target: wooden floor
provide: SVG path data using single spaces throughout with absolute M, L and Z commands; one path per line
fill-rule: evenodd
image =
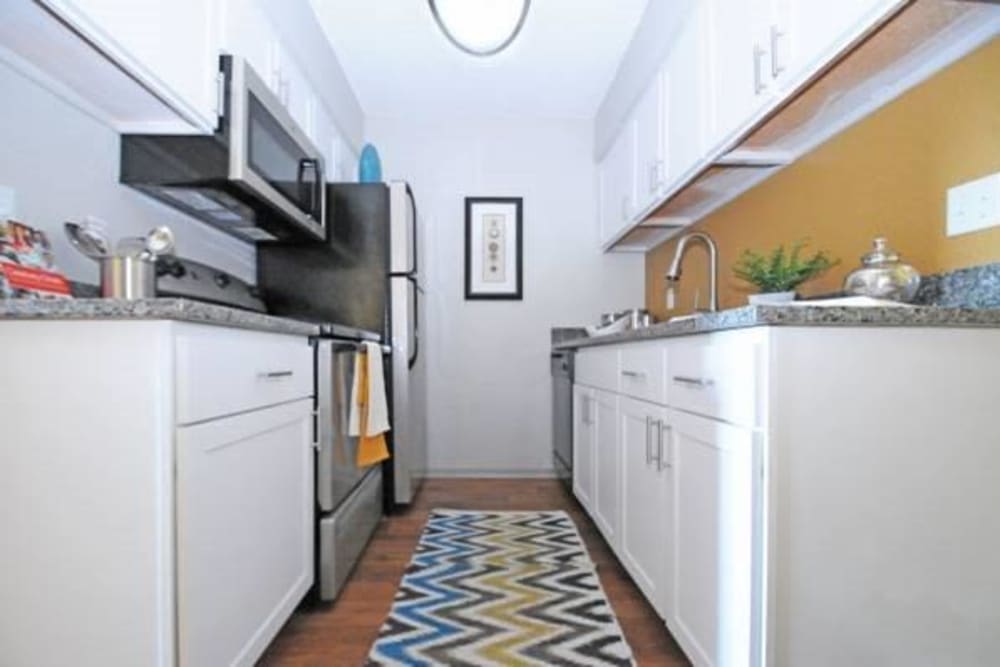
M 261 661 L 264 666 L 325 667 L 358 666 L 363 664 L 380 626 L 389 611 L 397 587 L 423 528 L 430 508 L 501 510 L 566 510 L 577 524 L 596 565 L 603 585 L 639 665 L 674 666 L 689 664 L 657 615 L 632 582 L 577 503 L 556 480 L 490 479 L 438 479 L 426 481 L 414 504 L 406 511 L 383 520 L 346 587 L 334 604 L 321 607 L 308 607 L 297 611 L 282 630 Z

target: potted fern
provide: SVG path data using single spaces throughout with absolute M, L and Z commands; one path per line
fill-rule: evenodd
M 750 250 L 745 250 L 734 267 L 734 272 L 737 277 L 755 286 L 760 293 L 749 295 L 750 304 L 791 302 L 796 298 L 795 288 L 807 281 L 816 277 L 838 263 L 822 250 L 807 258 L 802 258 L 802 252 L 808 243 L 803 239 L 793 244 L 789 252 L 781 245 L 767 255 Z

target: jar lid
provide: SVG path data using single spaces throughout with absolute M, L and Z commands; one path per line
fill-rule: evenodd
M 888 246 L 886 237 L 879 237 L 873 240 L 873 251 L 862 256 L 861 260 L 864 266 L 872 266 L 886 264 L 894 264 L 900 262 L 900 255 L 894 250 Z

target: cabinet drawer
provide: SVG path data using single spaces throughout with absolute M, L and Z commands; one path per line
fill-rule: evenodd
M 178 328 L 176 346 L 177 424 L 187 424 L 312 396 L 313 391 L 312 348 L 306 338 L 259 332 L 194 326 Z
M 755 426 L 760 423 L 762 411 L 758 409 L 762 368 L 763 338 L 755 331 L 743 332 L 730 332 L 706 336 L 698 336 L 672 342 L 669 349 L 669 372 L 667 376 L 667 399 L 671 407 L 743 425 Z
M 617 392 L 619 388 L 618 384 L 619 364 L 619 346 L 607 346 L 605 347 L 586 348 L 578 350 L 575 359 L 575 382 L 592 387 Z
M 626 345 L 621 348 L 620 367 L 620 393 L 657 404 L 666 404 L 666 345 L 662 342 L 640 343 Z

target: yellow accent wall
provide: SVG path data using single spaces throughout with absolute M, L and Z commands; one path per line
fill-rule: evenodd
M 1000 227 L 947 239 L 945 232 L 946 189 L 1000 170 L 1000 39 L 996 39 L 851 127 L 692 227 L 713 235 L 720 247 L 719 287 L 721 308 L 744 306 L 751 289 L 732 275 L 732 265 L 746 247 L 763 251 L 807 237 L 812 250 L 825 249 L 842 261 L 827 274 L 800 287 L 800 295 L 819 294 L 840 290 L 845 275 L 856 267 L 875 236 L 885 235 L 893 247 L 924 274 L 1000 261 Z M 690 246 L 678 292 L 677 308 L 668 314 L 664 302 L 664 274 L 674 253 L 675 241 L 667 241 L 646 254 L 646 307 L 660 319 L 692 311 L 695 288 L 699 290 L 701 306 L 707 304 L 707 256 L 700 245 Z

